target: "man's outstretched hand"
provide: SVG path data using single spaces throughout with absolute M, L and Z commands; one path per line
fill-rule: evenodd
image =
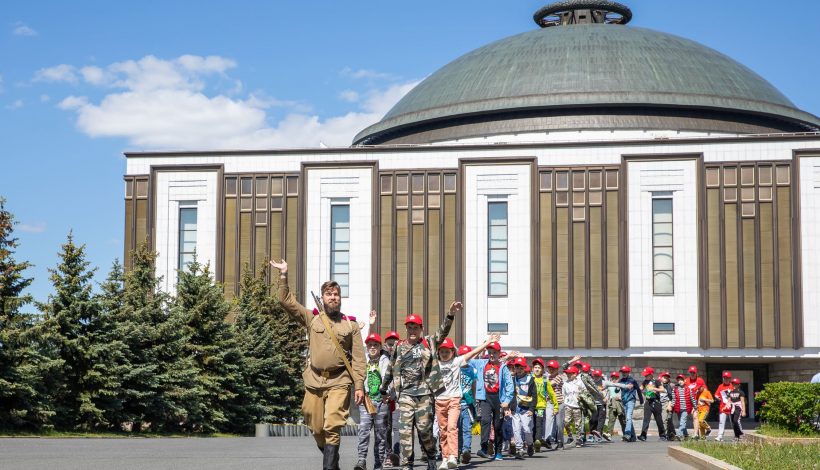
M 287 262 L 283 259 L 279 262 L 275 262 L 277 261 L 271 260 L 269 262 L 271 266 L 279 270 L 281 274 L 285 274 L 288 270 L 288 266 Z
M 456 315 L 459 312 L 463 309 L 463 305 L 462 302 L 458 301 L 453 301 L 450 306 L 449 311 L 449 315 L 452 316 Z
M 363 402 L 364 398 L 364 394 L 363 390 L 355 390 L 354 395 L 354 400 L 357 405 L 361 405 Z

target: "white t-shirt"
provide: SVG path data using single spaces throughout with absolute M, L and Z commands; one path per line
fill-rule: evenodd
M 448 400 L 454 398 L 461 398 L 462 396 L 460 370 L 465 364 L 463 357 L 456 357 L 449 362 L 439 361 L 439 365 L 445 387 L 444 391 L 439 394 L 436 398 L 438 400 Z

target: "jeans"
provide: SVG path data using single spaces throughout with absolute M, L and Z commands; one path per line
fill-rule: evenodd
M 679 425 L 676 434 L 678 438 L 682 438 L 688 435 L 687 429 L 687 425 L 688 413 L 685 411 L 681 411 L 679 414 Z
M 640 436 L 646 437 L 653 415 L 658 428 L 659 436 L 665 436 L 665 431 L 662 416 L 662 408 L 659 400 L 655 399 L 647 399 L 644 404 L 644 414 Z
M 623 403 L 625 409 L 626 427 L 624 431 L 624 437 L 631 439 L 635 439 L 635 433 L 633 421 L 633 412 L 636 405 L 636 400 L 631 400 Z
M 593 414 L 590 419 L 590 432 L 594 431 L 598 433 L 602 433 L 606 420 L 606 407 L 602 404 L 596 404 L 596 410 Z
M 459 447 L 462 453 L 471 451 L 472 437 L 472 428 L 475 416 L 469 405 L 462 403 L 460 412 L 459 423 L 460 432 L 459 437 Z
M 546 420 L 546 426 L 545 435 L 547 439 L 551 439 L 563 448 L 564 440 L 564 436 L 565 418 L 566 410 L 565 406 L 562 402 L 559 406 L 558 413 L 553 416 L 555 420 Z M 548 413 L 552 413 L 549 406 L 547 407 Z
M 495 440 L 495 445 L 499 450 L 503 439 L 503 432 L 502 428 L 503 422 L 503 414 L 500 405 L 499 394 L 486 393 L 486 399 L 479 402 L 481 410 L 481 449 L 486 452 L 488 447 L 491 425 L 494 430 Z M 501 453 L 498 449 L 496 453 Z
M 377 412 L 373 415 L 369 414 L 364 405 L 359 405 L 360 417 L 360 423 L 358 429 L 358 460 L 366 460 L 368 451 L 371 429 L 374 430 L 374 468 L 377 469 L 381 468 L 382 460 L 385 454 L 385 446 L 387 434 L 387 422 L 389 411 L 389 405 L 382 402 L 373 402 L 376 406 Z

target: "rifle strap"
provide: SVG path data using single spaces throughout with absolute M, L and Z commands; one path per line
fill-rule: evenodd
M 333 342 L 335 346 L 337 355 L 341 358 L 347 371 L 351 377 L 351 381 L 355 380 L 353 372 L 352 367 L 343 350 L 335 334 L 334 334 L 330 324 L 324 311 L 320 311 L 319 316 L 323 323 L 325 327 L 327 334 Z

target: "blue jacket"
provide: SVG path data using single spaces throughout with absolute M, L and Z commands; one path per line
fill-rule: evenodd
M 621 378 L 618 383 L 627 384 L 632 384 L 634 388 L 630 389 L 625 389 L 621 390 L 622 400 L 624 404 L 630 401 L 635 401 L 633 400 L 639 399 L 642 405 L 644 401 L 643 396 L 640 389 L 640 386 L 635 379 L 631 377 Z
M 512 400 L 514 396 L 514 386 L 511 374 L 506 365 L 502 362 L 499 371 L 500 378 L 499 389 L 499 396 L 500 402 L 509 404 Z M 475 383 L 476 387 L 476 400 L 486 400 L 486 393 L 484 385 L 484 368 L 490 359 L 472 359 L 468 363 L 476 369 L 477 375 Z

